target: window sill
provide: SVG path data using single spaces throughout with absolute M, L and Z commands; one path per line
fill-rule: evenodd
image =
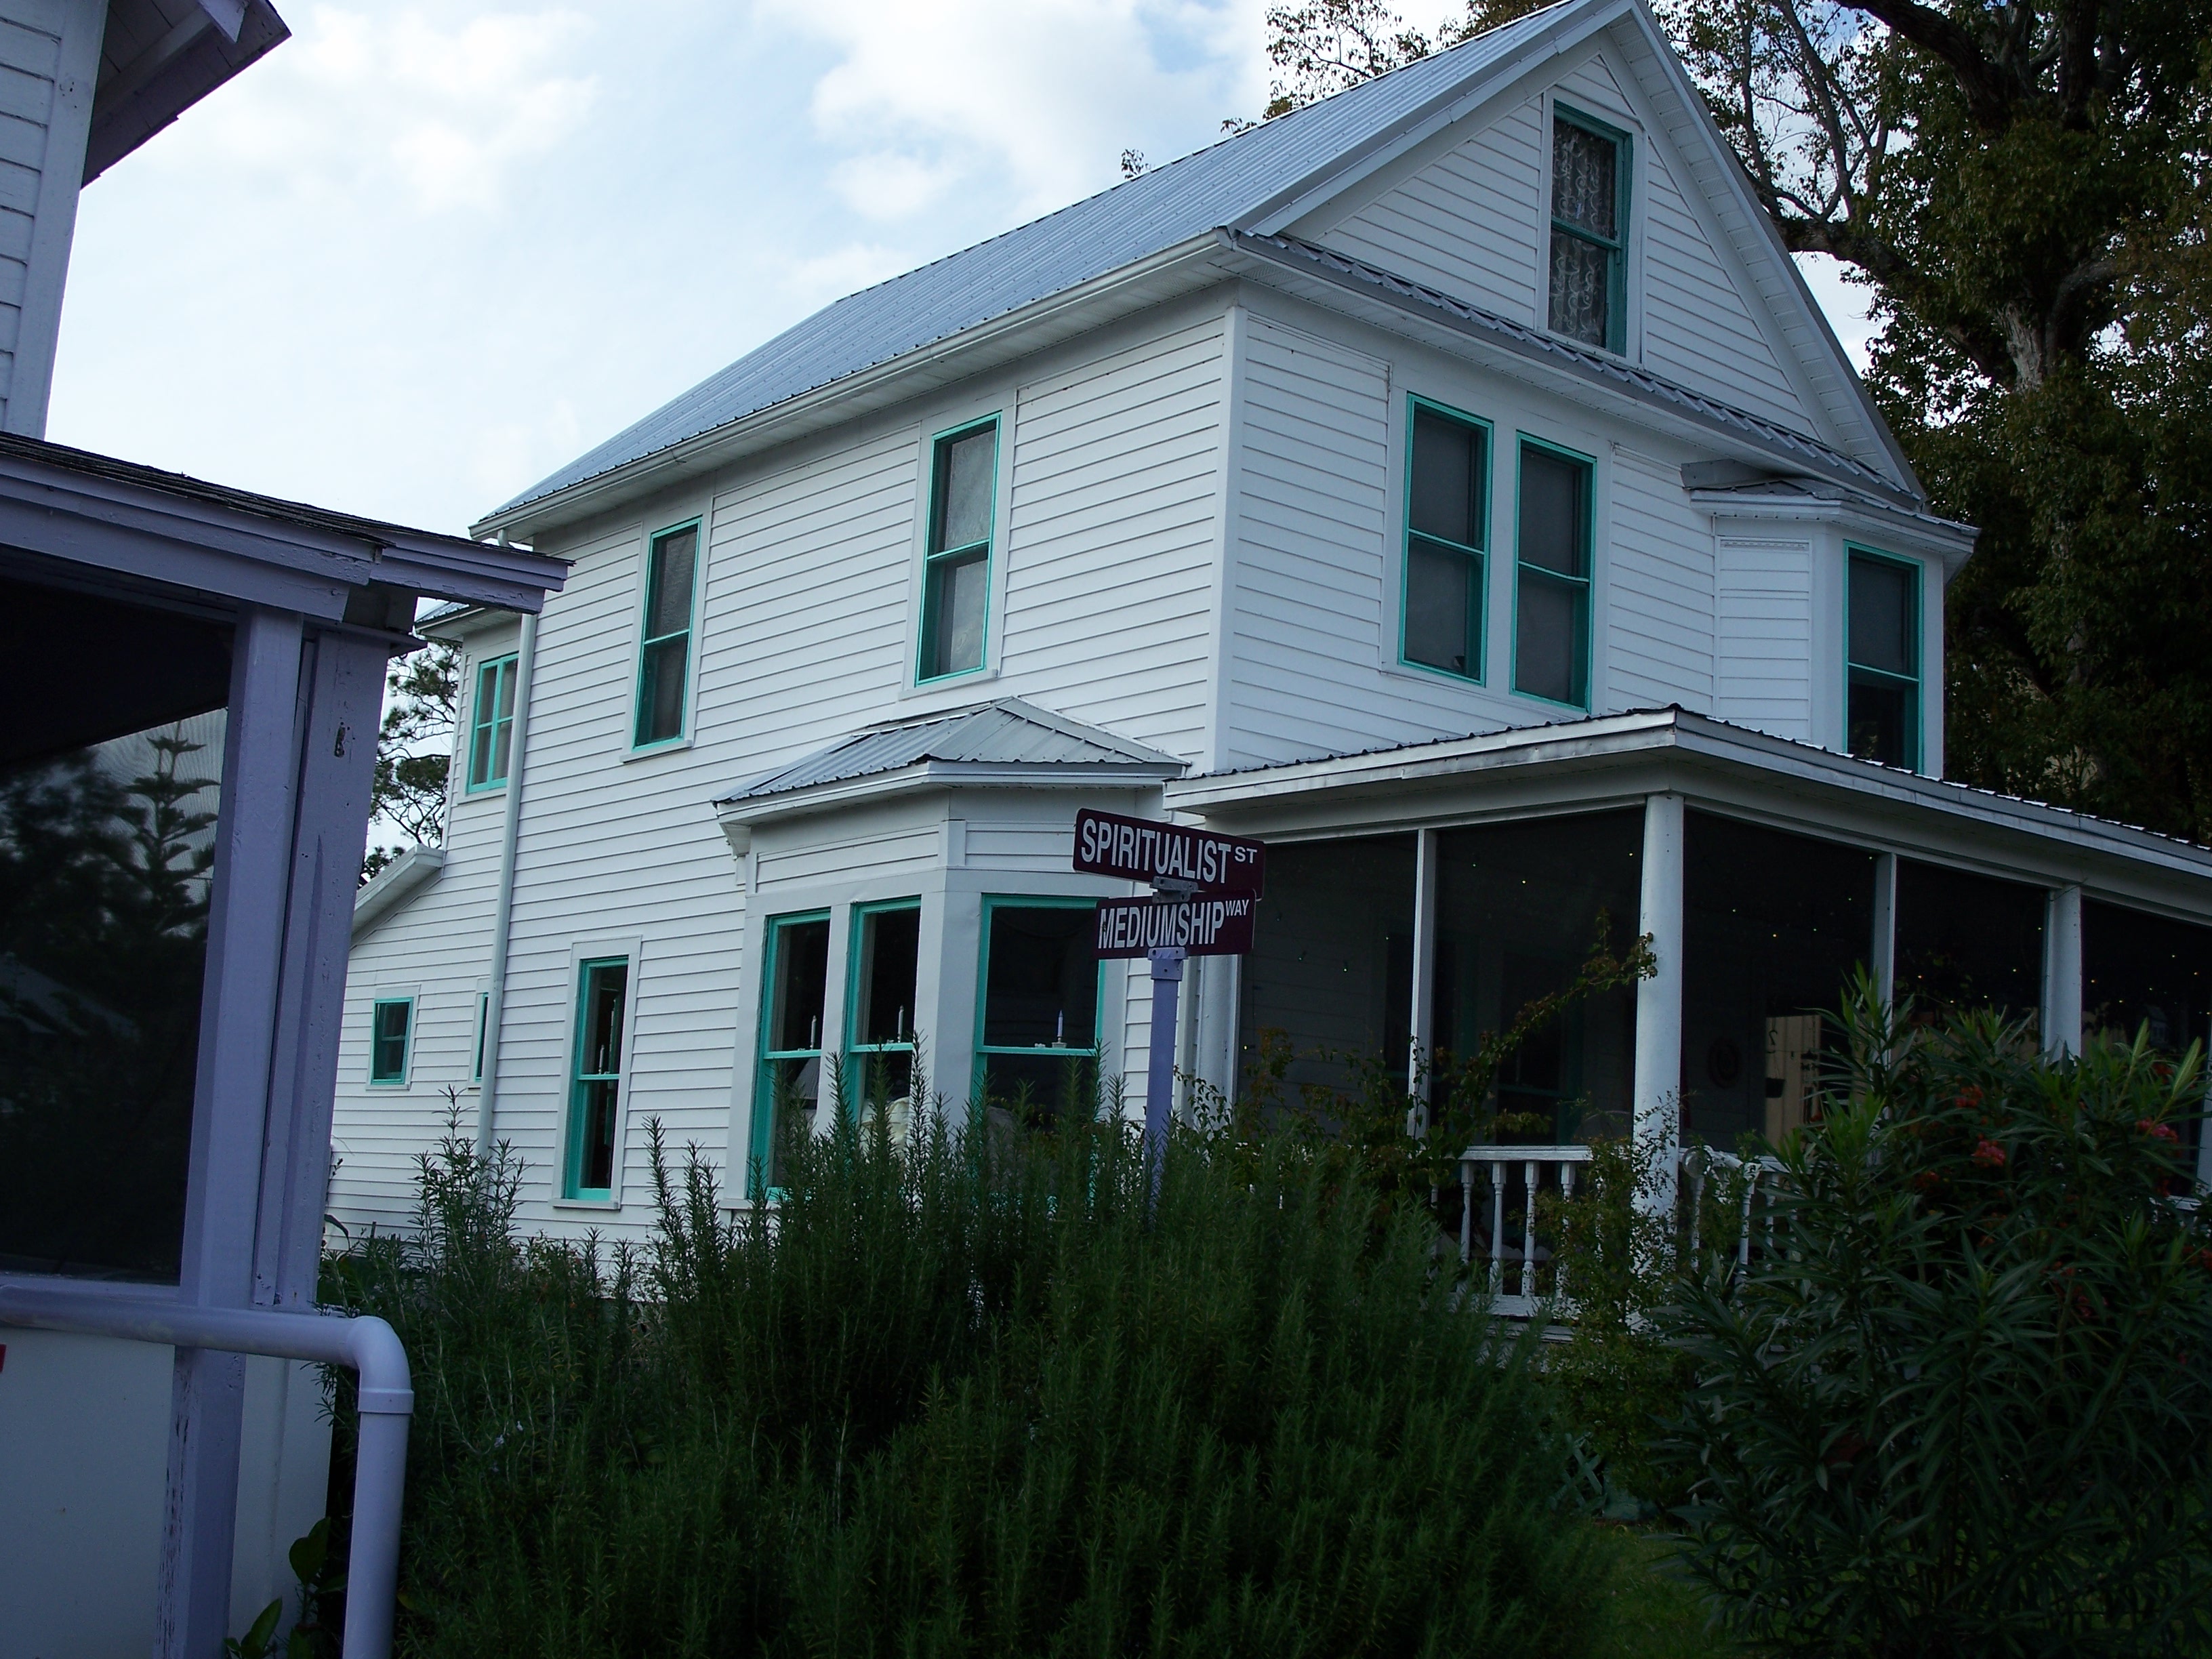
M 1382 672 L 1424 684 L 1449 686 L 1488 696 L 1498 695 L 1485 679 L 1426 665 L 1386 658 L 1377 664 Z
M 621 758 L 623 763 L 645 761 L 672 753 L 691 749 L 695 741 L 695 735 L 688 732 L 683 736 L 647 745 L 627 747 Z
M 502 779 L 498 781 L 480 786 L 465 786 L 460 797 L 463 803 L 503 796 L 507 791 L 507 780 Z
M 980 668 L 907 684 L 898 694 L 902 700 L 912 700 L 950 694 L 950 699 L 956 702 L 965 700 L 962 694 L 975 684 L 997 679 L 1001 672 L 996 665 L 988 664 Z
M 619 1212 L 623 1208 L 623 1200 L 611 1199 L 601 1200 L 565 1197 L 550 1200 L 551 1207 L 557 1211 L 603 1213 Z

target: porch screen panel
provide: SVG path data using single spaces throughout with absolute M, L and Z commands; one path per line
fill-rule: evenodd
M 225 623 L 0 580 L 0 655 L 18 683 L 51 694 L 15 698 L 0 744 L 0 1160 L 9 1194 L 0 1205 L 0 1269 L 173 1283 L 178 1274 L 226 730 L 231 630 Z
M 1869 852 L 1692 811 L 1687 817 L 1685 858 L 1685 924 L 1682 1089 L 1686 1127 L 1698 1139 L 1731 1152 L 1751 1133 L 1776 1142 L 1814 1115 L 1821 1057 L 1836 1041 L 1832 1020 L 1853 974 L 1869 962 L 1874 914 L 1875 859 Z
M 1899 998 L 1911 996 L 1923 1017 L 1957 1010 L 1995 1008 L 2009 1018 L 2024 1018 L 2039 1025 L 2045 893 L 2041 888 L 1906 860 L 1899 860 L 1895 988 Z
M 1265 895 L 1256 910 L 1254 945 L 1243 970 L 1239 1026 L 1239 1088 L 1249 1094 L 1273 1089 L 1294 1103 L 1302 1090 L 1330 1091 L 1354 1087 L 1361 1070 L 1378 1066 L 1387 1077 L 1404 1079 L 1410 1038 L 1415 862 L 1415 837 L 1407 834 L 1308 843 L 1270 843 Z
M 2175 1057 L 2212 1036 L 2212 929 L 2090 899 L 2083 902 L 2083 1007 L 2085 1036 L 2105 1031 L 2116 1040 L 2132 1042 L 2140 1033 L 2166 1056 Z M 2202 1139 L 2202 1121 L 2176 1126 L 2193 1151 Z
M 1490 1034 L 1509 1025 L 1528 1003 L 1571 985 L 1598 935 L 1602 914 L 1617 950 L 1633 938 L 1639 905 L 1642 813 L 1632 809 L 1446 830 L 1438 834 L 1437 943 L 1432 1012 L 1437 1085 L 1449 1086 L 1452 1066 Z M 1501 1073 L 1497 1086 L 1498 1139 L 1528 1144 L 1563 1144 L 1595 1132 L 1621 1133 L 1629 1120 L 1634 1039 L 1634 994 L 1626 989 L 1586 1000 L 1534 1031 Z

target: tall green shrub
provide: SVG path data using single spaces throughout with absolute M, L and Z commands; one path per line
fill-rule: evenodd
M 902 1147 L 878 1114 L 863 1131 L 840 1115 L 834 1135 L 795 1147 L 778 1208 L 726 1210 L 714 1176 L 695 1158 L 661 1170 L 659 1237 L 637 1257 L 514 1237 L 512 1164 L 480 1163 L 458 1141 L 425 1165 L 419 1236 L 351 1251 L 332 1275 L 353 1304 L 394 1320 L 416 1362 L 418 1409 L 410 1477 L 403 1650 L 418 1655 L 1582 1653 L 1590 1648 L 1613 1548 L 1560 1499 L 1567 1463 L 1525 1346 L 1462 1307 L 1418 1216 L 1376 1226 L 1373 1195 L 1287 1141 L 1228 1158 L 1178 1142 L 1152 1216 L 1134 1142 L 1120 1124 L 1078 1125 L 1051 1142 L 922 1122 Z
M 1724 1262 L 1682 1280 L 1656 1322 L 1693 1366 L 1696 1383 L 1662 1454 L 1692 1486 L 1692 1561 L 1755 1635 L 1793 1650 L 1896 1656 L 2204 1652 L 2212 1641 L 2212 1240 L 2189 1204 L 2182 1148 L 2203 1090 L 2194 1053 L 2177 1067 L 2139 1043 L 2093 1042 L 2080 1058 L 2049 1063 L 2035 1056 L 2028 1031 L 1986 1017 L 1917 1029 L 1861 1010 L 1850 1017 L 1850 1060 L 1821 1126 L 1781 1147 L 1777 1232 L 1739 1278 Z

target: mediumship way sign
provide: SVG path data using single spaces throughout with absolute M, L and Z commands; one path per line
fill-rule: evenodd
M 1100 900 L 1097 914 L 1097 955 L 1106 959 L 1147 957 L 1153 950 L 1180 948 L 1188 955 L 1239 955 L 1249 952 L 1253 940 L 1255 901 L 1249 896 L 1223 894 L 1165 901 L 1146 898 Z
M 1166 885 L 1181 885 L 1208 894 L 1233 893 L 1257 898 L 1263 890 L 1265 846 L 1260 841 L 1083 808 L 1076 819 L 1073 868 L 1079 872 Z

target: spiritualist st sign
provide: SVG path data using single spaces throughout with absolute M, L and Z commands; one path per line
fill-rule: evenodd
M 1149 883 L 1170 891 L 1241 895 L 1256 898 L 1263 889 L 1265 845 L 1258 841 L 1183 826 L 1083 809 L 1076 819 L 1073 867 L 1076 871 Z

